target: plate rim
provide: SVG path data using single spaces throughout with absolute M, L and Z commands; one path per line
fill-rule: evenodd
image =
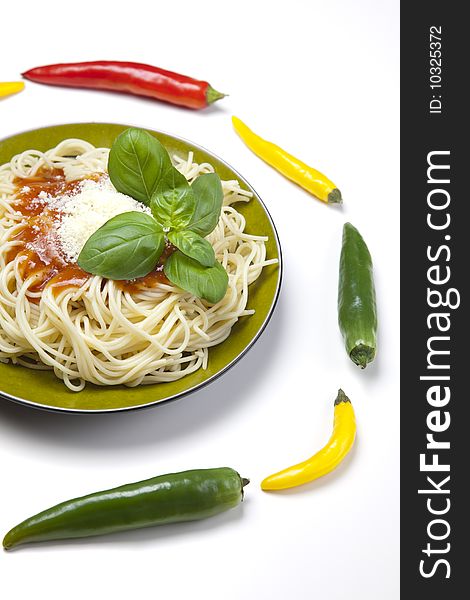
M 79 409 L 53 406 L 42 404 L 12 395 L 0 389 L 0 399 L 10 401 L 34 409 L 63 414 L 99 414 L 118 413 L 148 409 L 164 404 L 178 400 L 195 392 L 201 390 L 215 381 L 239 362 L 250 350 L 262 335 L 271 319 L 278 302 L 281 290 L 283 278 L 283 260 L 282 249 L 277 228 L 267 207 L 259 194 L 246 178 L 242 175 L 225 160 L 207 148 L 186 138 L 166 131 L 154 129 L 145 126 L 95 121 L 85 121 L 83 122 L 59 123 L 30 129 L 16 133 L 0 139 L 0 143 L 16 136 L 35 132 L 39 130 L 71 125 L 115 125 L 125 127 L 140 127 L 158 134 L 164 135 L 187 144 L 212 156 L 229 169 L 252 190 L 267 216 L 274 233 L 274 239 L 278 253 L 278 277 L 274 296 L 267 315 L 255 335 L 239 354 L 219 371 L 200 383 L 166 398 L 132 406 L 104 409 Z

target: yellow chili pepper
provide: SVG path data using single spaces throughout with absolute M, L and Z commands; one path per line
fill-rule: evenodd
M 23 90 L 25 86 L 23 82 L 0 82 L 0 97 L 8 96 L 19 92 Z
M 309 166 L 293 156 L 289 154 L 281 148 L 273 143 L 265 140 L 256 134 L 244 124 L 241 120 L 232 115 L 232 122 L 236 131 L 249 148 L 258 156 L 285 176 L 302 187 L 322 201 L 331 204 L 343 203 L 341 193 L 334 183 L 319 171 Z
M 295 487 L 312 481 L 328 473 L 338 466 L 352 448 L 355 438 L 356 431 L 355 416 L 351 401 L 340 388 L 335 403 L 333 432 L 327 444 L 318 452 L 307 460 L 276 473 L 264 479 L 261 484 L 262 490 L 277 490 Z

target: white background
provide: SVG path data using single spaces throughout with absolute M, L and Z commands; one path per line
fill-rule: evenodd
M 399 489 L 398 300 L 399 296 L 398 79 L 398 0 L 320 0 L 280 2 L 188 2 L 106 2 L 83 0 L 78 3 L 52 1 L 7 3 L 2 10 L 0 81 L 16 80 L 22 71 L 42 64 L 82 60 L 115 59 L 146 62 L 204 79 L 231 95 L 211 109 L 197 112 L 123 95 L 47 87 L 29 83 L 22 94 L 0 101 L 0 138 L 36 127 L 65 122 L 98 121 L 135 124 L 180 135 L 207 147 L 242 172 L 264 199 L 279 230 L 285 261 L 285 275 L 280 302 L 268 329 L 247 356 L 226 375 L 202 391 L 184 399 L 149 410 L 131 413 L 87 416 L 49 414 L 0 401 L 0 535 L 27 516 L 61 500 L 162 473 L 190 468 L 230 465 L 252 479 L 242 507 L 210 520 L 82 541 L 25 547 L 12 553 L 0 552 L 0 578 L 3 597 L 44 599 L 121 598 L 271 599 L 386 600 L 398 598 Z M 379 353 L 375 363 L 362 373 L 347 359 L 337 326 L 336 295 L 342 224 L 350 219 L 367 241 L 374 259 L 380 323 Z M 277 494 L 262 493 L 258 484 L 265 475 L 312 455 L 330 436 L 337 387 L 344 387 L 356 410 L 359 432 L 355 449 L 336 472 L 304 488 Z M 329 175 L 343 191 L 344 207 L 328 207 L 294 186 L 250 153 L 231 129 L 230 115 L 237 114 L 258 132 Z

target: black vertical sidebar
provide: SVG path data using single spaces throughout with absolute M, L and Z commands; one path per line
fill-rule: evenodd
M 467 597 L 464 575 L 469 572 L 464 545 L 469 528 L 467 484 L 470 480 L 470 400 L 466 378 L 470 376 L 470 324 L 467 303 L 470 273 L 470 191 L 464 180 L 470 176 L 470 156 L 468 107 L 470 34 L 462 3 L 431 0 L 425 2 L 401 2 L 401 394 L 401 598 L 450 599 Z

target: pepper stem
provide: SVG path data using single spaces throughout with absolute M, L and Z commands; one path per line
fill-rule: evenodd
M 209 105 L 225 97 L 227 95 L 222 93 L 221 93 L 216 90 L 209 85 L 208 86 L 206 92 L 206 100 L 208 105 Z
M 352 349 L 350 355 L 351 360 L 362 369 L 365 369 L 370 362 L 374 359 L 375 355 L 375 349 L 371 347 L 364 344 L 359 344 Z
M 250 483 L 250 481 L 248 478 L 240 477 L 241 483 L 242 483 L 241 496 L 241 501 L 245 500 L 244 499 L 244 487 Z
M 327 200 L 328 204 L 342 204 L 343 200 L 342 199 L 342 195 L 339 189 L 335 188 L 328 194 Z
M 343 403 L 351 402 L 342 389 L 339 389 L 338 392 L 337 397 L 335 400 L 334 404 L 335 406 L 339 404 L 345 402 Z

